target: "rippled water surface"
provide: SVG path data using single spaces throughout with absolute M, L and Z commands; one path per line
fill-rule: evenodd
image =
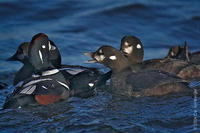
M 65 64 L 73 64 L 89 66 L 94 66 L 106 70 L 101 64 L 89 65 L 84 63 L 88 58 L 83 55 L 83 52 L 95 50 L 103 44 L 108 44 L 113 46 L 119 48 L 121 38 L 125 35 L 134 35 L 140 38 L 143 43 L 145 51 L 145 59 L 160 57 L 164 57 L 167 53 L 168 49 L 173 45 L 182 45 L 185 40 L 188 42 L 190 51 L 195 51 L 200 50 L 200 0 L 171 0 L 167 1 L 153 0 L 99 0 L 67 0 L 54 1 L 42 0 L 0 0 L 0 54 L 0 81 L 10 85 L 12 84 L 13 77 L 16 71 L 23 65 L 17 62 L 6 62 L 5 59 L 12 55 L 16 50 L 19 44 L 25 41 L 30 41 L 33 35 L 40 32 L 46 33 L 57 45 L 62 55 L 62 62 Z M 194 100 L 193 96 L 177 96 L 151 97 L 132 99 L 123 99 L 114 97 L 109 93 L 105 91 L 99 91 L 98 95 L 86 99 L 76 98 L 72 98 L 68 101 L 64 101 L 50 106 L 11 110 L 0 110 L 0 132 L 91 132 L 104 132 L 108 133 L 117 132 L 193 132 L 194 121 Z M 2 105 L 6 96 L 12 89 L 8 88 L 0 91 L 0 108 Z M 197 98 L 198 111 L 197 121 L 200 122 L 200 98 Z

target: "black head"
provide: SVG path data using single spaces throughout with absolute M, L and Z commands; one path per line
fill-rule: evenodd
M 140 39 L 136 38 L 138 37 L 132 36 L 124 36 L 121 41 L 121 46 L 120 50 L 128 59 L 132 64 L 142 63 L 144 54 L 143 47 L 142 43 L 141 43 Z
M 54 49 L 51 48 L 54 47 L 52 48 L 56 47 L 52 45 L 48 37 L 48 36 L 43 33 L 39 33 L 34 36 L 33 37 L 30 43 L 30 46 L 28 51 L 28 55 L 30 63 L 32 64 L 37 72 L 39 72 L 50 69 L 54 68 L 54 67 L 51 62 L 50 59 L 50 51 Z
M 165 57 L 168 58 L 179 59 L 183 60 L 190 61 L 189 56 L 190 52 L 189 54 L 187 42 L 186 41 L 183 47 L 179 46 L 175 46 L 171 47 L 169 51 L 167 56 Z
M 61 67 L 61 56 L 59 50 L 53 41 L 49 40 L 51 45 L 50 47 L 51 47 L 50 51 L 49 52 L 49 59 L 53 65 L 54 67 L 59 68 Z
M 17 50 L 15 54 L 11 57 L 6 60 L 8 61 L 19 61 L 23 63 L 25 63 L 25 62 L 28 57 L 28 52 L 29 42 L 24 42 L 21 44 L 20 45 Z
M 92 63 L 97 62 L 102 64 L 108 67 L 114 71 L 120 71 L 128 67 L 129 65 L 129 63 L 126 57 L 119 51 L 113 47 L 111 46 L 103 45 L 105 46 L 100 47 L 96 52 L 90 53 L 86 53 L 84 54 L 92 58 L 94 60 L 90 60 L 89 63 Z
M 6 60 L 9 61 L 19 61 L 23 63 L 23 64 L 26 63 L 26 62 L 28 58 L 28 52 L 30 43 L 29 42 L 25 42 L 21 44 L 18 48 L 15 54 L 11 57 Z M 54 66 L 57 68 L 59 68 L 61 65 L 61 56 L 59 51 L 57 47 L 53 41 L 49 40 L 51 45 L 51 50 L 49 52 L 49 59 L 53 65 Z

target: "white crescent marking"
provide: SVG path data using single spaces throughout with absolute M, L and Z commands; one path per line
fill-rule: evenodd
M 51 49 L 51 45 L 49 40 L 48 47 L 49 45 L 49 52 Z
M 40 50 L 39 51 L 39 56 L 42 63 L 43 64 L 44 63 L 43 60 L 42 54 Z
M 69 86 L 64 83 L 63 83 L 59 81 L 57 81 L 58 83 L 65 87 L 69 90 L 70 90 Z
M 47 87 L 43 86 L 41 86 L 45 89 L 49 89 Z

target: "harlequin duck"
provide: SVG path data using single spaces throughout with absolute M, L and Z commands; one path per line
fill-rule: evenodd
M 200 53 L 199 51 L 192 53 L 189 52 L 187 43 L 186 41 L 184 47 L 180 46 L 173 46 L 170 50 L 166 58 L 172 58 L 185 60 L 191 63 L 192 64 L 200 65 Z
M 121 52 L 114 48 L 110 46 L 105 45 L 101 47 L 98 50 L 90 55 L 93 59 L 93 62 L 97 62 L 106 66 L 110 68 L 112 72 L 111 81 L 111 88 L 112 92 L 121 95 L 138 97 L 141 96 L 152 96 L 163 95 L 171 93 L 180 92 L 188 92 L 192 91 L 188 86 L 188 82 L 181 79 L 176 76 L 172 75 L 168 73 L 156 70 L 147 70 L 141 71 L 134 68 L 141 67 L 142 64 L 136 64 L 134 65 L 138 67 L 132 67 L 131 63 L 129 61 Z
M 70 96 L 86 97 L 90 96 L 94 94 L 94 88 L 97 87 L 104 85 L 106 82 L 110 77 L 110 75 L 106 74 L 105 75 L 103 74 L 95 68 L 90 68 L 81 66 L 71 65 L 61 65 L 61 57 L 58 49 L 55 44 L 51 41 L 49 39 L 50 43 L 48 44 L 51 48 L 51 50 L 49 52 L 49 59 L 55 68 L 59 69 L 59 70 L 64 76 L 70 84 L 71 92 L 70 91 Z M 26 47 L 24 46 L 22 45 L 25 45 L 25 43 L 23 43 L 18 49 L 14 57 L 15 57 L 14 60 L 16 60 L 16 57 L 17 57 L 22 54 L 24 58 L 18 59 L 17 60 L 19 60 L 24 63 L 24 66 L 20 69 L 20 73 L 19 72 L 16 74 L 21 74 L 23 72 L 28 71 L 27 74 L 27 77 L 23 77 L 24 79 L 22 80 L 21 78 L 20 81 L 26 80 L 28 76 L 29 77 L 31 77 L 34 72 L 34 66 L 30 63 L 28 55 L 22 53 L 27 53 L 29 50 L 26 48 L 28 46 L 29 48 L 29 43 L 27 43 L 26 42 Z M 19 79 L 20 76 L 17 75 L 15 79 L 18 79 L 14 81 L 19 81 Z M 40 33 L 36 35 L 35 36 L 45 35 L 46 34 Z M 26 65 L 26 64 L 30 64 L 31 65 Z M 58 60 L 58 62 L 55 61 Z M 79 93 L 82 92 L 82 94 Z M 37 66 L 36 64 L 35 67 Z M 14 82 L 17 83 L 19 82 Z M 52 48 L 53 46 L 53 50 Z
M 75 65 L 61 65 L 61 58 L 60 53 L 57 47 L 54 43 L 54 42 L 50 40 L 51 49 L 49 52 L 49 58 L 54 67 L 57 68 L 64 74 L 65 78 L 70 79 L 74 76 L 75 74 L 77 78 L 80 74 L 80 77 L 84 78 L 83 73 L 87 78 L 87 76 L 86 72 L 88 72 L 88 74 L 92 76 L 90 73 L 97 73 L 94 75 L 92 75 L 96 77 L 89 77 L 96 81 L 95 85 L 97 86 L 101 86 L 105 84 L 106 80 L 107 80 L 111 77 L 108 75 L 102 75 L 102 73 L 95 68 L 92 68 Z M 33 71 L 33 67 L 29 62 L 27 59 L 28 59 L 28 56 L 29 42 L 24 42 L 19 46 L 17 51 L 13 56 L 8 59 L 10 61 L 19 61 L 23 63 L 24 65 L 17 73 L 14 79 L 14 85 L 15 85 L 19 82 L 24 80 L 31 76 L 34 72 Z M 85 84 L 90 81 L 88 81 L 79 85 L 83 85 L 81 86 L 83 87 L 89 86 Z M 85 72 L 78 74 L 79 72 L 83 72 L 81 71 L 87 71 Z M 22 73 L 26 73 L 24 75 L 20 74 Z M 44 33 L 40 33 L 37 35 L 42 34 Z M 85 79 L 84 81 L 86 81 Z M 88 89 L 90 89 L 89 87 Z M 102 78 L 103 77 L 105 78 Z
M 170 58 L 184 60 L 189 62 L 190 61 L 189 57 L 190 55 L 188 54 L 190 54 L 188 50 L 188 46 L 186 41 L 183 47 L 181 46 L 172 46 L 169 51 L 166 57 L 164 58 Z
M 152 70 L 160 70 L 174 74 L 175 74 L 182 78 L 187 79 L 192 79 L 200 76 L 200 66 L 192 66 L 186 61 L 178 59 L 166 58 L 164 59 L 154 59 L 143 61 L 143 64 L 141 68 L 139 69 Z M 139 39 L 133 36 L 126 36 L 121 40 L 123 40 L 121 46 L 121 51 L 127 58 L 130 62 L 134 63 L 136 62 L 132 62 L 131 58 L 133 57 L 134 59 L 136 53 L 132 53 L 134 52 L 127 50 L 131 48 L 130 47 L 136 51 L 142 51 L 141 49 L 143 49 L 142 43 L 134 43 L 140 41 L 132 41 L 135 40 L 139 40 Z M 144 54 L 141 52 L 138 54 L 142 54 L 141 57 Z M 139 59 L 142 61 L 142 58 Z M 182 55 L 184 55 L 183 53 Z M 131 38 L 133 39 L 130 39 Z M 125 47 L 126 46 L 128 47 Z M 137 46 L 139 47 L 136 47 Z M 185 56 L 186 58 L 186 55 Z
M 30 62 L 29 63 L 28 56 L 29 42 L 23 42 L 18 48 L 15 54 L 11 57 L 6 60 L 11 61 L 19 61 L 23 63 L 24 64 L 16 74 L 14 78 L 14 80 L 13 84 L 15 85 L 21 81 L 22 81 L 30 77 L 31 77 L 34 72 L 34 68 Z M 49 40 L 49 45 L 51 49 L 49 52 L 49 59 L 55 68 L 61 67 L 60 66 L 61 62 L 61 58 L 60 53 L 57 47 L 54 43 L 53 41 Z M 72 75 L 66 72 L 64 73 L 66 76 L 70 76 Z M 39 33 L 38 35 L 42 34 L 43 33 Z
M 123 52 L 124 56 L 126 56 L 131 63 L 133 64 L 142 63 L 143 61 L 144 52 L 142 43 L 141 43 L 140 39 L 136 38 L 138 37 L 132 36 L 124 36 L 121 40 L 121 45 L 122 43 L 120 50 L 121 51 Z
M 49 37 L 44 34 L 37 34 L 31 40 L 28 52 L 28 60 L 34 68 L 34 71 L 37 75 L 19 83 L 21 85 L 17 85 L 15 89 L 12 94 L 8 97 L 7 98 L 5 103 L 4 108 L 12 108 L 21 107 L 26 105 L 30 103 L 35 103 L 35 102 L 41 105 L 46 105 L 59 101 L 63 99 L 68 99 L 70 95 L 70 91 L 69 84 L 66 80 L 62 73 L 52 65 L 51 61 L 49 59 L 49 51 L 51 51 L 51 47 L 52 47 L 48 38 Z M 14 104 L 13 101 L 18 101 Z

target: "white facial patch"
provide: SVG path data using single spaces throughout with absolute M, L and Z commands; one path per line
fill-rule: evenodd
M 39 56 L 42 63 L 43 64 L 44 63 L 41 51 L 39 49 Z
M 47 47 L 44 45 L 42 45 L 42 48 L 45 49 Z
M 51 50 L 55 50 L 57 48 L 55 46 L 51 45 L 50 40 L 48 44 L 49 48 L 49 52 Z
M 139 44 L 137 44 L 136 48 L 139 49 L 141 49 L 141 45 Z
M 127 42 L 125 42 L 124 45 L 127 46 L 130 44 Z
M 174 52 L 171 52 L 171 55 L 174 56 L 175 55 Z
M 103 61 L 105 58 L 105 56 L 103 55 L 99 55 L 101 56 L 96 55 L 94 58 L 99 62 L 99 61 Z
M 128 54 L 131 54 L 133 50 L 133 46 L 129 46 L 131 47 L 124 48 L 124 50 L 123 51 Z
M 89 83 L 88 85 L 91 87 L 95 86 L 94 85 L 94 83 Z
M 99 53 L 103 53 L 101 48 L 99 51 Z
M 118 59 L 117 58 L 114 54 L 113 56 L 110 56 L 109 59 L 114 60 Z

